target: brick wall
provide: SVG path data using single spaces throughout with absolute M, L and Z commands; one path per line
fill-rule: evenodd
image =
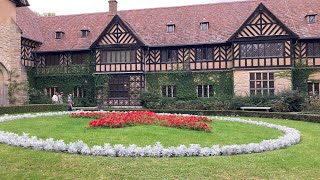
M 275 73 L 275 93 L 277 93 L 286 90 L 291 90 L 292 88 L 291 76 L 289 71 L 287 70 L 252 70 L 248 71 L 236 70 L 234 72 L 234 94 L 237 96 L 246 96 L 250 95 L 250 73 L 264 73 L 262 72 L 268 73 L 272 72 Z M 288 74 L 288 77 L 284 77 L 279 74 Z
M 0 0 L 1 7 L 0 9 L 6 9 L 6 11 L 10 10 L 8 14 L 0 13 L 0 48 L 0 82 L 0 106 L 5 105 L 9 105 L 8 89 L 8 85 L 13 81 L 22 82 L 26 85 L 27 79 L 26 70 L 24 66 L 23 67 L 20 60 L 21 58 L 21 31 L 16 24 L 15 19 L 15 5 L 9 1 Z M 18 105 L 25 104 L 27 99 L 27 93 L 25 89 L 20 91 L 15 91 L 14 96 L 18 100 L 14 104 Z
M 316 72 L 312 74 L 311 74 L 308 79 L 308 80 L 315 81 L 319 81 L 320 79 L 320 72 Z

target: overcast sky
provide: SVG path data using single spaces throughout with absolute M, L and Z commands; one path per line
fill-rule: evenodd
M 49 12 L 53 12 L 57 15 L 74 14 L 87 13 L 100 12 L 104 12 L 108 11 L 108 0 L 28 0 L 31 6 L 30 7 L 32 10 L 40 13 Z M 235 0 L 118 0 L 118 10 L 139 9 L 157 7 L 161 7 L 176 6 L 196 4 L 213 3 L 224 2 L 237 1 Z

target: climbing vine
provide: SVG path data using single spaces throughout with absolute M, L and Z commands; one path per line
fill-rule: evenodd
M 8 87 L 8 99 L 10 104 L 15 104 L 17 100 L 16 95 L 20 93 L 21 91 L 25 91 L 27 87 L 26 86 L 26 82 L 21 82 L 17 80 L 17 79 L 21 76 L 12 71 L 9 72 Z
M 147 87 L 149 92 L 152 92 L 161 95 L 161 85 L 175 85 L 177 89 L 177 99 L 182 100 L 188 100 L 197 98 L 197 85 L 213 85 L 216 96 L 233 96 L 233 77 L 232 71 L 205 72 L 197 72 L 175 71 L 169 71 L 171 72 L 152 73 L 146 74 Z
M 92 106 L 96 104 L 96 82 L 97 77 L 93 75 L 94 69 L 94 65 L 92 57 L 91 57 L 86 60 L 86 63 L 81 66 L 77 65 L 73 66 L 73 65 L 67 66 L 68 70 L 73 69 L 72 73 L 52 73 L 52 71 L 48 74 L 37 74 L 36 69 L 29 69 L 27 75 L 28 73 L 29 87 L 29 99 L 31 104 L 40 104 L 47 103 L 51 102 L 49 95 L 46 95 L 44 90 L 47 88 L 58 87 L 59 92 L 63 92 L 65 95 L 69 94 L 73 94 L 75 88 L 82 88 L 85 95 L 84 97 L 75 97 L 74 99 L 76 106 Z M 79 68 L 79 70 L 75 71 L 74 68 Z
M 302 92 L 306 92 L 308 91 L 307 82 L 311 74 L 316 73 L 314 72 L 320 71 L 320 68 L 311 68 L 306 65 L 306 64 L 300 62 L 304 62 L 306 61 L 297 60 L 293 69 L 292 70 L 292 81 L 293 89 Z

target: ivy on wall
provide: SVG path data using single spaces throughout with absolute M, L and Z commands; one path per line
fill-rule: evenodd
M 320 68 L 311 68 L 309 67 L 305 64 L 299 62 L 306 62 L 299 60 L 301 61 L 296 61 L 295 66 L 292 70 L 292 80 L 293 90 L 297 90 L 301 92 L 307 93 L 308 91 L 308 89 L 307 82 L 311 74 L 320 71 Z
M 110 77 L 111 79 L 110 75 L 100 74 L 94 76 L 95 78 L 95 84 L 97 96 L 97 104 L 98 106 L 102 106 L 103 102 L 102 103 L 102 99 L 107 99 L 109 93 L 108 92 L 109 86 L 108 88 Z
M 170 71 L 168 72 L 150 73 L 146 74 L 146 78 L 147 86 L 148 91 L 161 95 L 161 86 L 166 85 L 175 85 L 177 89 L 177 99 L 182 100 L 188 100 L 197 98 L 197 85 L 213 85 L 215 93 L 215 96 L 223 97 L 224 96 L 233 96 L 233 75 L 232 71 L 227 71 L 205 72 L 197 72 L 175 71 Z
M 65 96 L 64 99 L 65 103 L 67 98 L 66 99 L 67 94 L 73 94 L 75 87 L 83 88 L 85 92 L 85 97 L 74 98 L 75 105 L 80 106 L 96 106 L 96 81 L 97 77 L 93 75 L 94 70 L 94 66 L 93 61 L 91 57 L 86 60 L 86 62 L 82 67 L 78 65 L 74 66 L 82 69 L 87 69 L 84 71 L 79 71 L 75 74 L 66 74 L 58 72 L 54 74 L 51 73 L 47 75 L 38 75 L 35 69 L 31 68 L 27 71 L 28 78 L 29 92 L 28 91 L 30 104 L 40 104 L 51 103 L 51 97 L 45 95 L 44 90 L 47 88 L 58 87 L 59 92 L 63 92 Z M 74 67 L 71 65 L 66 68 L 72 68 Z

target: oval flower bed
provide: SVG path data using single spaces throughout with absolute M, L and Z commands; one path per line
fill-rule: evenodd
M 140 125 L 158 125 L 168 127 L 172 127 L 184 129 L 189 129 L 208 132 L 211 132 L 212 127 L 208 126 L 205 122 L 211 122 L 213 121 L 203 116 L 188 116 L 168 114 L 158 114 L 154 112 L 146 111 L 130 111 L 128 112 L 75 112 L 71 113 L 70 117 L 77 118 L 99 118 L 101 119 L 91 121 L 89 124 L 90 127 L 95 128 L 99 127 L 116 128 L 121 128 L 129 126 Z
M 106 144 L 103 146 L 94 146 L 91 148 L 81 140 L 67 144 L 62 140 L 55 140 L 51 138 L 45 140 L 39 139 L 35 136 L 30 136 L 27 134 L 20 135 L 13 133 L 0 131 L 0 143 L 39 150 L 62 152 L 67 153 L 89 155 L 113 157 L 170 157 L 193 156 L 223 156 L 239 154 L 245 154 L 256 153 L 274 150 L 287 147 L 296 144 L 300 141 L 300 132 L 295 129 L 283 126 L 262 122 L 225 117 L 217 117 L 214 119 L 225 121 L 252 124 L 279 130 L 285 134 L 277 139 L 265 140 L 259 143 L 255 143 L 236 145 L 228 145 L 224 146 L 214 145 L 210 147 L 202 147 L 197 144 L 192 144 L 188 146 L 182 145 L 175 147 L 163 147 L 159 142 L 152 146 L 150 145 L 143 147 L 139 147 L 135 145 L 130 145 L 128 148 L 120 144 L 112 146 L 110 144 Z M 14 120 L 19 120 L 27 118 L 32 118 L 44 116 L 53 116 L 70 114 L 67 112 L 61 112 L 59 113 L 49 113 L 27 114 L 11 116 L 7 115 L 7 116 L 0 117 L 0 122 L 4 122 Z M 184 115 L 183 116 L 188 117 L 188 115 Z

